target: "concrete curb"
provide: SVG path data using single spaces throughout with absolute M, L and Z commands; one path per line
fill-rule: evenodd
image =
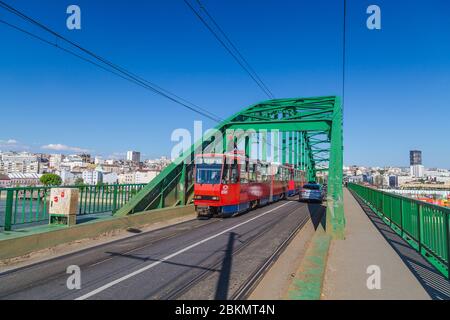
M 70 227 L 60 227 L 54 230 L 37 232 L 22 236 L 0 240 L 0 260 L 13 258 L 25 255 L 33 252 L 78 240 L 93 238 L 117 230 L 123 230 L 129 228 L 138 227 L 162 221 L 189 215 L 194 213 L 194 206 L 190 205 L 185 207 L 167 208 L 149 211 L 127 216 L 107 219 L 99 221 L 88 222 Z
M 326 232 L 320 223 L 311 241 L 299 268 L 288 290 L 287 298 L 291 300 L 320 300 L 321 296 L 323 282 L 325 273 L 329 247 L 331 242 L 331 237 Z

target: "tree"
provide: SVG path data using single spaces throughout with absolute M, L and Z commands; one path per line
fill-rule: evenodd
M 80 177 L 78 178 L 74 181 L 74 184 L 77 186 L 83 186 L 85 185 L 84 182 L 83 178 Z
M 43 174 L 40 179 L 40 181 L 43 185 L 48 186 L 58 186 L 62 184 L 62 180 L 61 177 L 56 174 Z

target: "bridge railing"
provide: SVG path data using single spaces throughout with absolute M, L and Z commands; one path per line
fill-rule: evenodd
M 48 214 L 50 191 L 52 187 L 30 187 L 0 188 L 0 228 L 9 231 L 12 227 L 36 225 L 48 220 Z M 125 204 L 147 184 L 115 184 L 113 185 L 103 185 L 63 186 L 66 188 L 79 188 L 79 203 L 78 214 L 82 215 L 114 212 Z
M 450 254 L 450 209 L 417 200 L 368 187 L 356 184 L 349 183 L 348 188 L 368 205 L 395 231 L 405 239 L 441 272 L 446 276 L 450 278 L 449 258 Z

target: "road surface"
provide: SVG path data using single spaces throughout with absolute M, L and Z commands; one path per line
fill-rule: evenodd
M 239 298 L 245 291 L 252 279 L 256 279 L 259 273 L 295 232 L 299 232 L 310 218 L 316 219 L 322 215 L 324 207 L 317 204 L 308 204 L 285 200 L 258 209 L 237 217 L 225 219 L 193 220 L 119 240 L 0 274 L 0 299 L 208 299 L 228 299 Z M 71 274 L 66 273 L 68 266 L 76 265 L 80 268 L 81 289 L 68 290 L 67 281 Z

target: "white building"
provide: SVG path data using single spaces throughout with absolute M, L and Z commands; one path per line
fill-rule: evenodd
M 84 171 L 82 174 L 82 178 L 85 184 L 92 185 L 96 185 L 103 182 L 103 173 L 100 171 L 95 170 L 93 171 Z
M 110 173 L 103 173 L 103 183 L 108 184 L 117 184 L 118 182 L 118 175 L 116 173 L 112 172 Z
M 428 178 L 432 178 L 430 179 L 441 177 L 450 177 L 450 171 L 446 169 L 426 169 L 424 175 Z
M 361 175 L 356 175 L 354 176 L 349 176 L 348 178 L 348 182 L 351 183 L 362 183 L 363 181 L 363 176 Z
M 135 172 L 135 182 L 133 183 L 140 184 L 147 184 L 159 174 L 159 171 L 142 171 L 140 170 Z
M 25 152 L 20 153 L 12 152 L 1 153 L 0 164 L 0 173 L 8 174 L 13 173 L 36 173 L 36 174 L 40 172 L 40 162 L 39 158 L 35 155 Z
M 94 162 L 94 164 L 98 165 L 102 165 L 104 162 L 105 161 L 101 158 L 103 157 L 97 156 L 96 155 Z
M 438 176 L 440 177 L 436 177 L 436 182 L 438 182 L 446 184 L 450 184 L 450 177 L 444 176 Z
M 424 166 L 422 165 L 412 165 L 410 168 L 410 173 L 412 177 L 417 178 L 423 178 L 424 176 L 424 171 L 425 173 Z
M 63 160 L 63 155 L 61 154 L 52 154 L 49 159 L 49 167 L 52 169 L 56 170 L 60 170 L 62 168 L 60 167 Z
M 133 172 L 129 173 L 125 173 L 121 174 L 118 176 L 118 180 L 119 184 L 134 184 L 135 182 L 135 173 Z
M 77 155 L 70 155 L 66 157 L 65 157 L 61 163 L 60 167 L 70 168 L 70 171 L 72 171 L 74 167 L 86 167 L 87 165 L 83 160 L 81 156 Z
M 82 173 L 80 172 L 73 172 L 65 170 L 61 170 L 60 174 L 59 174 L 62 180 L 62 184 L 65 185 L 74 185 L 77 179 L 82 178 Z
M 140 152 L 134 151 L 128 151 L 127 154 L 127 160 L 135 163 L 139 163 L 140 161 L 140 156 L 141 156 Z

